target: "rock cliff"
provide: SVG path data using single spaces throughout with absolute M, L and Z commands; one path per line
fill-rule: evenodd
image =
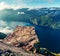
M 33 26 L 17 26 L 13 33 L 8 35 L 3 41 L 4 43 L 14 46 L 21 47 L 27 51 L 31 50 L 32 48 L 35 49 L 34 47 L 34 43 L 35 45 L 38 41 L 39 42 L 38 38 L 36 34 L 35 29 Z M 36 52 L 36 50 L 33 51 Z

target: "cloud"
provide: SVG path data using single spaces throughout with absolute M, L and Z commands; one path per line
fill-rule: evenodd
M 12 33 L 13 32 L 10 28 L 9 30 L 9 26 L 7 29 L 7 27 L 5 28 L 0 28 L 0 32 L 7 34 L 8 33 Z
M 40 4 L 39 5 L 37 4 L 38 3 L 40 2 L 41 3 L 41 0 L 14 0 L 15 1 L 15 4 L 18 4 L 18 5 L 24 5 L 25 8 L 33 9 L 33 8 L 42 8 L 42 7 L 45 7 L 45 5 L 42 4 Z M 43 1 L 44 1 L 44 0 Z M 36 2 L 37 2 L 37 3 Z
M 9 28 L 8 23 L 2 20 L 0 20 L 0 24 L 1 22 L 0 27 L 0 32 L 7 34 L 8 33 L 12 33 L 12 29 L 10 29 L 10 26 Z
M 25 14 L 25 12 L 18 12 L 17 14 L 19 15 L 20 14 Z
M 7 23 L 5 21 L 1 20 L 0 19 L 0 24 L 1 22 L 0 27 L 5 26 L 7 26 Z
M 4 1 L 0 2 L 0 10 L 2 10 L 6 8 L 10 9 L 11 7 L 12 9 L 16 10 L 16 9 L 19 9 L 19 8 L 36 8 L 39 7 L 40 8 L 43 7 L 44 5 L 35 5 L 35 6 L 33 6 L 33 3 L 40 2 L 40 0 L 13 0 L 13 3 L 12 4 L 9 4 L 5 2 Z M 29 5 L 30 3 L 32 3 L 32 6 Z M 47 1 L 50 1 L 50 0 L 47 0 Z M 35 2 L 34 2 L 35 1 Z M 29 3 L 29 4 L 28 3 Z
M 16 6 L 18 5 L 12 5 L 8 4 L 5 2 L 0 2 L 0 10 L 2 10 L 6 8 L 10 9 L 11 8 L 15 10 L 21 8 L 25 7 L 27 5 L 24 4 Z
M 9 24 L 9 23 L 5 21 L 1 20 L 0 21 L 1 25 L 0 23 L 0 32 L 7 34 L 8 33 L 12 33 L 13 32 L 13 28 L 12 30 L 8 24 Z
M 10 5 L 9 5 L 4 2 L 0 2 L 0 10 L 7 8 L 10 8 Z

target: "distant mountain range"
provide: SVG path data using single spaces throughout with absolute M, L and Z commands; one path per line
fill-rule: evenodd
M 32 23 L 38 25 L 43 26 L 50 27 L 54 29 L 60 29 L 60 8 L 56 7 L 52 7 L 50 8 L 42 8 L 34 9 L 24 8 L 15 10 L 11 9 L 8 9 L 0 10 L 0 17 L 1 15 L 0 19 L 1 19 L 8 22 L 12 21 L 16 21 L 20 22 L 20 21 Z

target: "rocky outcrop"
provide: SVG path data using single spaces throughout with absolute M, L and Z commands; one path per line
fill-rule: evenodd
M 4 43 L 0 42 L 0 56 L 43 56 L 45 55 L 38 54 L 34 53 L 36 54 L 32 53 L 29 53 L 25 51 L 21 48 L 16 47 L 8 45 Z
M 13 33 L 8 35 L 3 41 L 4 43 L 14 46 L 21 47 L 26 50 L 28 51 L 32 49 L 34 47 L 34 43 L 35 45 L 38 41 L 39 42 L 38 38 L 36 34 L 35 29 L 33 26 L 17 26 Z M 33 51 L 36 52 L 36 51 L 37 50 Z

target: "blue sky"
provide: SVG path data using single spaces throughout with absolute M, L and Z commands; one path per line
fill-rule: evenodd
M 1 9 L 6 8 L 11 8 L 9 7 L 14 8 L 16 9 L 20 7 L 20 8 L 25 7 L 31 8 L 35 8 L 48 7 L 60 7 L 60 0 L 0 0 L 0 7 Z

